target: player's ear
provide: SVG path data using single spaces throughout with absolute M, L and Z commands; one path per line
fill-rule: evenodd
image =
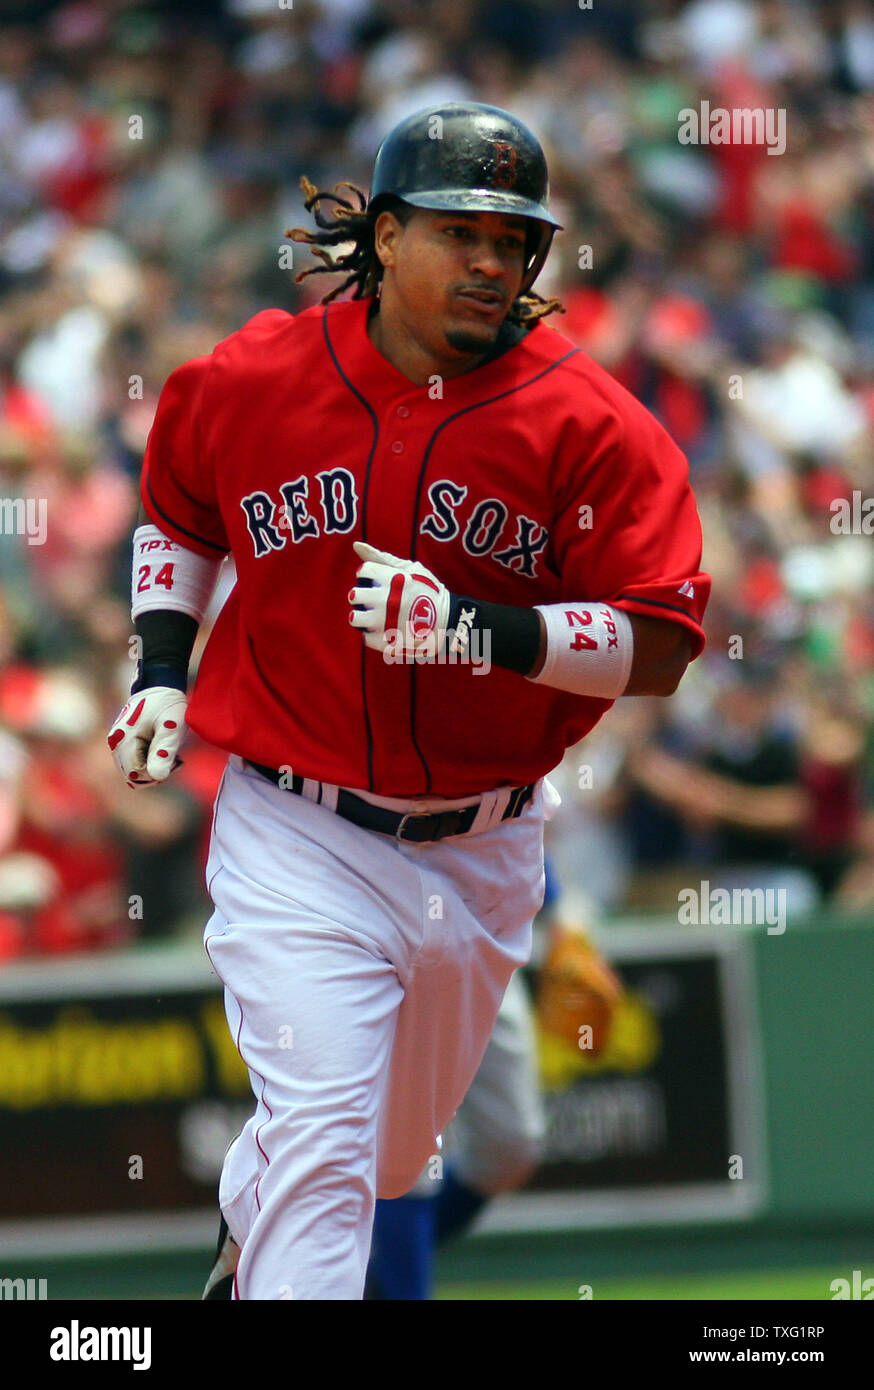
M 377 256 L 384 269 L 394 265 L 398 243 L 403 231 L 403 225 L 393 213 L 387 210 L 382 212 L 377 216 L 374 229 L 374 245 Z

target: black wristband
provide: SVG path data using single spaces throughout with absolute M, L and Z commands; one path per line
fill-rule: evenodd
M 468 650 L 472 633 L 487 634 L 485 641 L 480 636 L 479 649 L 482 654 L 486 653 L 494 664 L 527 676 L 534 667 L 539 653 L 541 635 L 540 618 L 534 608 L 518 607 L 463 597 L 451 594 L 447 643 L 459 655 Z
M 141 656 L 131 693 L 159 685 L 175 688 L 184 692 L 187 688 L 188 665 L 199 625 L 190 615 L 171 610 L 151 610 L 137 616 L 135 626 L 141 645 Z

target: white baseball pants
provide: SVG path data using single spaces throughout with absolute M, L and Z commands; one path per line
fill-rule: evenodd
M 229 761 L 215 805 L 207 880 L 215 910 L 204 932 L 204 945 L 223 985 L 229 1026 L 249 1073 L 256 1101 L 255 1113 L 226 1156 L 219 1189 L 220 1205 L 241 1251 L 234 1296 L 243 1299 L 361 1299 L 376 1195 L 393 1198 L 410 1190 L 464 1097 L 483 1056 L 508 980 L 531 952 L 531 922 L 543 898 L 543 821 L 558 800 L 548 782 L 541 782 L 519 818 L 501 822 L 504 793 L 487 794 L 472 834 L 419 845 L 361 829 L 328 809 L 337 789 L 325 789 L 322 804 L 275 786 L 234 756 Z

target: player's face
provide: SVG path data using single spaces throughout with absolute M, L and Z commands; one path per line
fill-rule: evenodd
M 389 213 L 378 223 L 377 245 L 384 267 L 383 302 L 407 332 L 415 333 L 422 349 L 431 353 L 435 360 L 476 357 L 488 351 L 521 287 L 525 266 L 527 220 L 521 217 L 486 212 L 466 213 L 417 210 L 404 227 Z

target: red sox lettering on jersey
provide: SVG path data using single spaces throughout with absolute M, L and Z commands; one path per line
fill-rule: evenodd
M 283 548 L 289 538 L 295 544 L 327 534 L 354 531 L 360 510 L 355 478 L 347 469 L 332 469 L 316 472 L 318 512 L 309 511 L 310 480 L 305 476 L 279 484 L 280 502 L 259 489 L 240 500 L 256 559 Z M 467 497 L 468 488 L 442 478 L 427 489 L 431 508 L 419 527 L 421 533 L 446 542 L 461 536 L 462 547 L 473 557 L 488 554 L 497 563 L 536 578 L 538 557 L 548 543 L 548 528 L 529 517 L 517 515 L 511 519 L 515 530 L 513 543 L 498 548 L 500 539 L 506 535 L 509 509 L 498 497 L 481 498 L 471 509 L 462 529 L 457 510 Z
M 354 539 L 419 562 L 457 594 L 522 606 L 567 602 L 570 642 L 586 645 L 586 606 L 597 602 L 678 622 L 691 632 L 696 656 L 703 645 L 700 621 L 709 591 L 709 577 L 700 573 L 701 531 L 683 454 L 645 408 L 564 336 L 541 322 L 513 348 L 478 368 L 442 382 L 442 397 L 410 381 L 378 352 L 366 333 L 370 299 L 318 306 L 295 316 L 274 309 L 261 313 L 206 356 L 180 366 L 164 387 L 146 454 L 141 497 L 150 519 L 173 540 L 207 557 L 233 552 L 239 580 L 208 641 L 187 715 L 190 725 L 207 740 L 268 767 L 291 766 L 303 776 L 391 796 L 463 796 L 504 784 L 522 785 L 546 773 L 597 721 L 610 701 L 577 697 L 495 667 L 480 681 L 464 663 L 400 667 L 365 649 L 347 617 L 347 595 L 357 567 Z M 415 620 L 427 631 L 425 607 Z

